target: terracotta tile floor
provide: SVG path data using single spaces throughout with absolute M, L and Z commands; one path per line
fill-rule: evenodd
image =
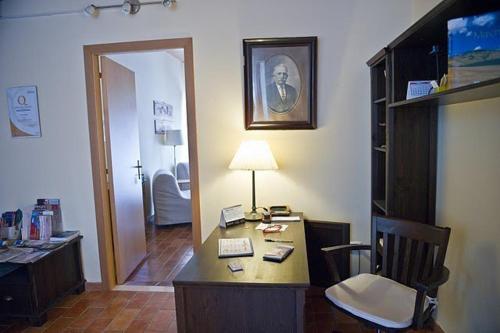
M 30 327 L 28 323 L 23 320 L 0 322 L 0 332 L 123 332 L 176 332 L 175 309 L 174 294 L 170 293 L 137 292 L 117 291 L 105 292 L 99 291 L 87 291 L 80 295 L 70 295 L 54 308 L 48 312 L 48 321 L 41 327 Z
M 175 276 L 189 260 L 193 253 L 191 224 L 185 224 L 165 226 L 158 226 L 148 223 L 146 227 L 147 257 L 143 262 L 132 274 L 127 280 L 125 284 L 130 285 L 141 285 L 172 286 L 172 281 Z
M 173 293 L 130 292 L 124 291 L 113 291 L 109 292 L 95 291 L 87 291 L 80 295 L 70 295 L 54 308 L 48 312 L 48 321 L 41 327 L 30 327 L 26 321 L 21 320 L 4 322 L 0 322 L 0 332 L 111 332 L 176 332 L 175 302 Z M 332 309 L 322 296 L 322 290 L 313 288 L 307 293 L 305 311 L 306 333 L 331 333 L 334 328 L 336 332 L 349 333 L 372 333 L 376 330 L 367 328 L 362 324 L 346 315 Z M 410 333 L 442 333 L 442 331 L 437 327 L 417 331 L 411 330 Z

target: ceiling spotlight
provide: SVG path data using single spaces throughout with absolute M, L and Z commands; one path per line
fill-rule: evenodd
M 94 5 L 92 4 L 84 8 L 84 13 L 89 16 L 93 17 L 97 17 L 99 13 L 98 10 L 98 8 Z
M 162 0 L 162 2 L 161 2 L 164 7 L 170 7 L 168 8 L 175 6 L 176 4 L 176 0 Z
M 124 13 L 132 15 L 137 13 L 140 9 L 140 4 L 139 0 L 125 0 L 122 6 L 122 10 Z

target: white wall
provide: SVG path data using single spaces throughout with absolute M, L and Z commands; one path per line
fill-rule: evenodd
M 437 321 L 446 332 L 498 332 L 500 325 L 500 247 L 499 243 L 500 235 L 500 98 L 468 103 L 445 107 L 440 110 L 438 145 L 437 224 L 451 227 L 451 235 L 445 264 L 451 271 L 450 279 L 439 291 L 440 306 Z
M 7 161 L 0 164 L 0 173 L 4 175 L 0 189 L 0 209 L 10 209 L 30 203 L 38 196 L 54 196 L 62 199 L 67 227 L 81 229 L 85 237 L 83 245 L 85 272 L 88 281 L 100 281 L 93 196 L 82 45 L 89 44 L 182 37 L 193 37 L 194 55 L 196 110 L 201 196 L 202 235 L 205 239 L 216 225 L 221 207 L 239 203 L 250 206 L 251 189 L 250 173 L 228 170 L 228 164 L 242 139 L 264 139 L 268 141 L 280 166 L 280 171 L 257 173 L 257 199 L 259 205 L 284 203 L 314 219 L 352 222 L 352 239 L 369 241 L 370 138 L 369 73 L 365 61 L 410 25 L 411 2 L 397 0 L 355 1 L 351 0 L 201 1 L 179 0 L 176 11 L 157 6 L 145 6 L 134 16 L 126 16 L 118 10 L 103 11 L 98 18 L 75 15 L 0 21 L 0 91 L 20 84 L 36 84 L 39 88 L 40 113 L 43 135 L 41 139 L 15 140 L 10 137 L 4 92 L 0 94 L 0 152 Z M 318 129 L 293 131 L 244 131 L 242 38 L 274 37 L 318 36 Z M 5 15 L 84 7 L 89 1 L 35 0 L 8 0 L 1 3 Z
M 164 51 L 155 52 L 127 53 L 107 55 L 108 57 L 135 72 L 136 100 L 138 119 L 141 162 L 143 166 L 143 172 L 151 181 L 155 172 L 160 169 L 164 169 L 172 171 L 174 166 L 173 147 L 164 145 L 162 136 L 155 134 L 153 108 L 153 100 L 163 101 L 173 106 L 174 114 L 173 121 L 168 123 L 171 129 L 181 129 L 185 134 L 187 130 L 185 100 L 184 69 L 183 62 Z M 178 156 L 187 161 L 186 156 L 187 144 L 176 148 Z

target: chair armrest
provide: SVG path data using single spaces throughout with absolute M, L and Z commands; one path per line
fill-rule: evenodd
M 337 265 L 334 259 L 334 254 L 344 252 L 342 251 L 363 250 L 371 250 L 371 245 L 353 244 L 349 244 L 347 245 L 341 245 L 329 247 L 321 248 L 322 251 L 327 264 L 327 268 L 333 277 L 335 284 L 341 281 Z
M 321 248 L 321 250 L 326 253 L 324 254 L 339 252 L 343 250 L 350 250 L 348 251 L 357 250 L 371 250 L 371 246 L 370 245 L 360 244 L 349 244 L 347 245 L 341 245 L 329 247 Z
M 413 320 L 414 323 L 418 329 L 422 328 L 425 320 L 424 315 L 424 310 L 425 298 L 428 293 L 434 291 L 438 287 L 443 284 L 448 280 L 449 276 L 449 270 L 443 266 L 441 270 L 434 272 L 429 278 L 424 281 L 414 283 L 417 291 Z M 430 314 L 432 312 L 432 308 L 429 313 Z
M 443 266 L 441 270 L 434 273 L 427 279 L 423 281 L 419 282 L 416 282 L 415 287 L 417 290 L 422 291 L 427 293 L 428 292 L 433 290 L 437 288 L 448 280 L 449 276 L 449 269 L 444 266 Z

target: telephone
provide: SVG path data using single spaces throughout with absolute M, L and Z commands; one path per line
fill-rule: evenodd
M 289 216 L 291 212 L 291 209 L 286 205 L 277 205 L 275 206 L 270 206 L 270 208 L 269 208 L 271 216 Z

